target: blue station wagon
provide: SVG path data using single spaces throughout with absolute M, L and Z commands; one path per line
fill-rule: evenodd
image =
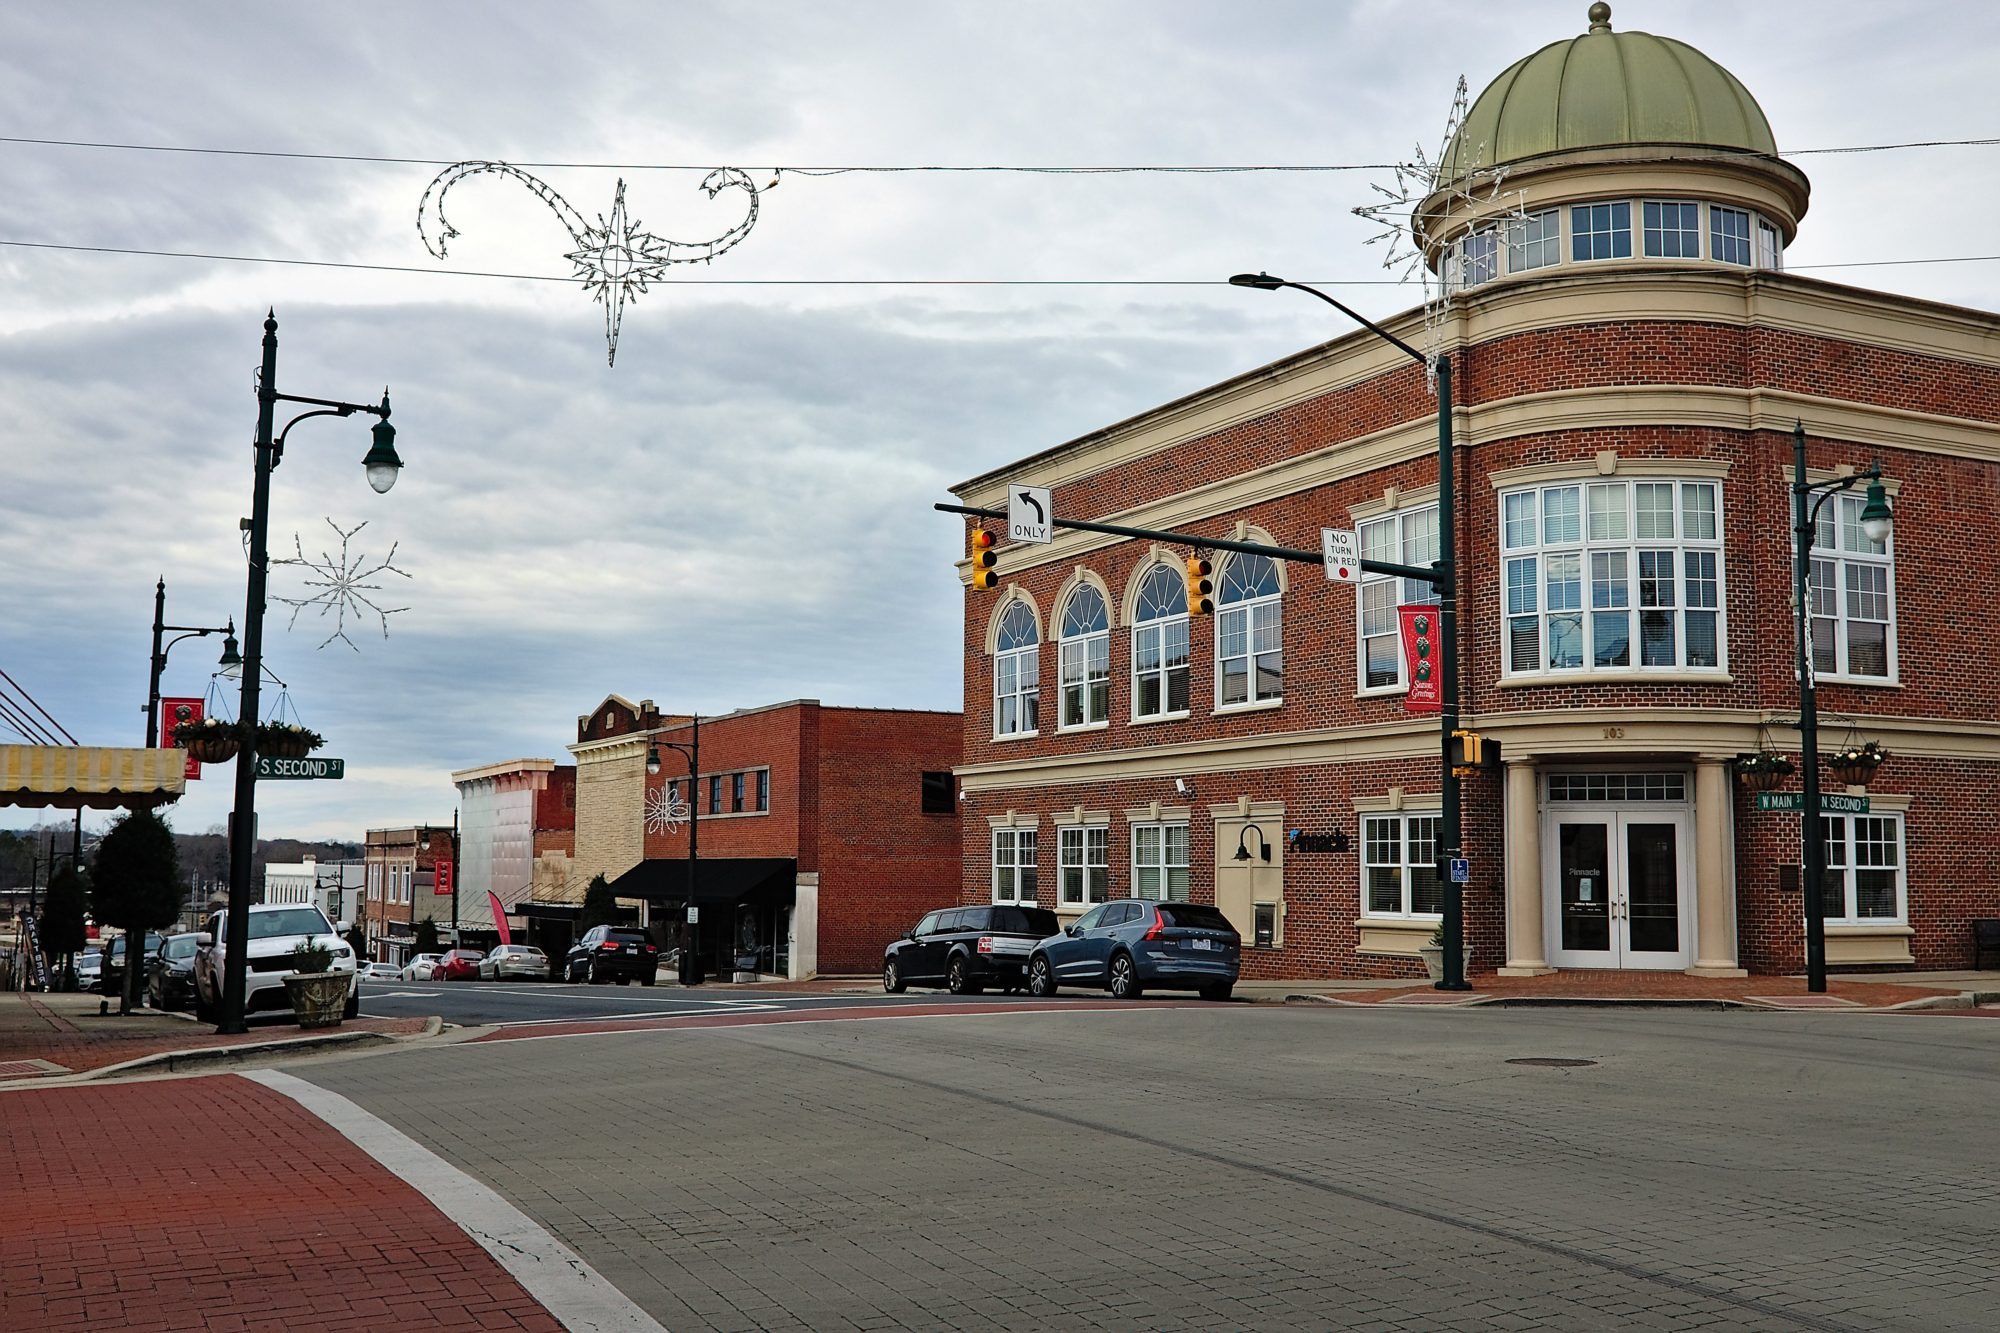
M 1088 911 L 1061 933 L 1037 943 L 1028 965 L 1028 990 L 1035 996 L 1053 995 L 1062 984 L 1103 988 L 1119 998 L 1137 998 L 1148 988 L 1196 989 L 1205 1000 L 1227 1000 L 1237 979 L 1240 959 L 1240 935 L 1221 912 L 1209 905 L 1134 899 L 1104 903 Z

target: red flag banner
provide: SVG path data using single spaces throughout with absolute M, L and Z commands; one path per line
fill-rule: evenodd
M 512 943 L 510 931 L 505 910 L 496 893 L 489 890 L 489 900 L 493 921 L 501 944 L 506 945 Z
M 156 748 L 179 748 L 173 738 L 174 728 L 181 723 L 202 720 L 205 715 L 204 699 L 196 697 L 162 698 L 160 702 L 160 733 Z M 185 763 L 184 778 L 190 780 L 200 779 L 201 764 L 190 756 Z
M 1398 609 L 1408 686 L 1404 707 L 1409 713 L 1436 713 L 1441 711 L 1440 674 L 1439 609 L 1436 604 L 1400 605 Z

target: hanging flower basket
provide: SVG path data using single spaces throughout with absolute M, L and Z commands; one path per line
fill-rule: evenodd
M 1826 765 L 1836 779 L 1848 786 L 1866 786 L 1882 763 L 1888 756 L 1888 752 L 1876 742 L 1869 741 L 1861 744 L 1851 744 L 1825 756 Z
M 1738 756 L 1735 763 L 1739 780 L 1750 790 L 1761 792 L 1774 790 L 1795 772 L 1795 765 L 1783 755 L 1765 750 Z
M 175 743 L 199 763 L 220 763 L 234 759 L 240 748 L 240 738 L 235 724 L 216 718 L 204 718 L 200 720 L 177 724 L 172 733 Z
M 277 758 L 298 758 L 303 757 L 324 744 L 324 736 L 298 724 L 266 722 L 256 728 L 255 741 L 257 753 Z

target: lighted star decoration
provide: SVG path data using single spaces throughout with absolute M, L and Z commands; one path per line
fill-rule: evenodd
M 1437 195 L 1427 229 L 1432 235 L 1450 229 L 1452 218 L 1475 212 L 1503 224 L 1508 217 L 1525 218 L 1519 191 L 1503 192 L 1507 168 L 1482 163 L 1488 145 L 1460 143 L 1459 135 L 1468 111 L 1467 84 L 1460 76 L 1439 150 L 1434 157 L 1416 144 L 1413 159 L 1393 165 L 1394 187 L 1371 183 L 1380 201 L 1354 208 L 1352 212 L 1384 228 L 1366 244 L 1387 244 L 1382 267 L 1397 271 L 1403 280 L 1417 279 L 1423 287 L 1425 339 L 1431 385 L 1435 392 L 1435 368 L 1449 301 L 1460 287 L 1453 254 L 1445 254 L 1435 274 L 1428 265 L 1416 227 L 1416 210 Z M 1512 196 L 1513 206 L 1494 212 L 1491 206 Z
M 388 636 L 388 617 L 409 608 L 382 606 L 369 595 L 382 591 L 384 584 L 375 580 L 389 573 L 408 579 L 413 577 L 392 564 L 398 543 L 392 543 L 386 556 L 371 565 L 366 553 L 350 553 L 351 542 L 367 524 L 366 520 L 350 529 L 342 529 L 330 517 L 325 520 L 339 538 L 339 555 L 324 550 L 316 560 L 305 556 L 300 538 L 294 534 L 296 557 L 271 560 L 271 566 L 297 565 L 307 572 L 302 585 L 311 592 L 300 598 L 276 596 L 271 599 L 294 608 L 286 629 L 294 629 L 302 612 L 315 609 L 321 622 L 330 617 L 336 622 L 329 634 L 316 646 L 322 649 L 338 640 L 358 652 L 358 647 L 348 635 L 346 621 L 351 618 L 361 627 L 372 614 L 379 622 L 384 639 Z
M 418 231 L 428 251 L 438 259 L 446 258 L 446 243 L 461 234 L 444 216 L 444 199 L 454 185 L 472 175 L 495 174 L 518 179 L 560 219 L 576 246 L 567 254 L 584 289 L 604 307 L 609 364 L 614 364 L 624 305 L 648 290 L 648 283 L 663 278 L 669 265 L 710 261 L 740 242 L 757 222 L 761 192 L 746 172 L 726 167 L 710 171 L 699 185 L 711 199 L 725 189 L 740 188 L 748 197 L 747 211 L 737 224 L 713 239 L 700 242 L 673 241 L 648 232 L 626 213 L 625 181 L 618 180 L 612 210 L 591 223 L 548 184 L 524 170 L 498 161 L 464 161 L 443 170 L 428 186 L 419 205 Z M 438 232 L 434 242 L 427 226 L 433 211 Z
M 689 803 L 670 785 L 661 789 L 648 791 L 646 799 L 645 820 L 647 831 L 651 833 L 671 833 L 677 831 L 688 822 L 691 813 Z

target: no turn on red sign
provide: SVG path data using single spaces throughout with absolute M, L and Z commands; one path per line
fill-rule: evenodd
M 1322 528 L 1323 560 L 1327 578 L 1331 581 L 1357 583 L 1361 575 L 1361 559 L 1359 554 L 1357 534 L 1352 530 Z

